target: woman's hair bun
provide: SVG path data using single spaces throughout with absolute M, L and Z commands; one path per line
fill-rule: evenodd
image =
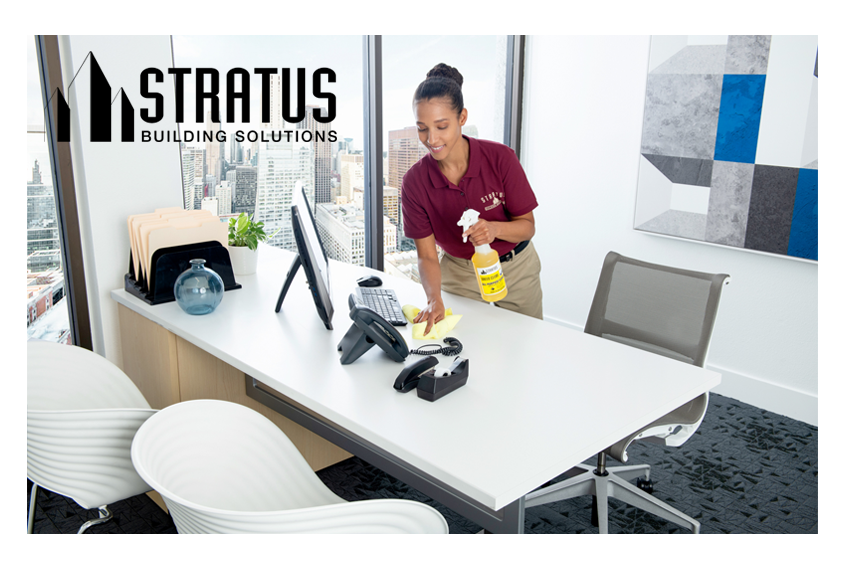
M 428 72 L 424 81 L 420 83 L 414 94 L 414 104 L 424 100 L 428 100 L 444 98 L 448 100 L 456 113 L 460 115 L 464 108 L 462 90 L 463 77 L 457 69 L 441 62 Z
M 459 71 L 455 68 L 445 64 L 446 63 L 439 63 L 427 73 L 426 78 L 442 77 L 454 80 L 461 88 L 463 81 L 463 77 Z

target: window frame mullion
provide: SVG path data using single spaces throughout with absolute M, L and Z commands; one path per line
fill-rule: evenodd
M 363 36 L 364 66 L 364 75 L 363 80 L 365 105 L 364 112 L 364 206 L 365 228 L 365 265 L 370 268 L 384 271 L 383 218 L 383 149 L 382 88 L 382 36 L 378 35 Z
M 57 123 L 53 96 L 53 92 L 60 91 L 64 92 L 58 41 L 58 37 L 54 35 L 36 35 L 35 40 L 42 94 L 42 101 L 45 108 L 45 130 L 50 158 L 58 227 L 60 232 L 62 263 L 71 337 L 73 344 L 93 351 L 93 346 L 79 222 L 70 146 L 69 142 L 57 142 Z

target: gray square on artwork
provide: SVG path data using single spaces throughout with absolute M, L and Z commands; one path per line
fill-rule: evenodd
M 763 75 L 767 73 L 767 68 L 771 39 L 771 35 L 731 35 L 728 39 L 724 74 L 753 75 Z
M 755 166 L 746 232 L 745 248 L 787 255 L 799 168 L 759 165 Z
M 710 195 L 705 233 L 705 241 L 742 248 L 744 246 L 749 206 L 751 195 L 754 170 L 754 164 L 733 162 L 713 161 Z
M 706 74 L 650 74 L 647 82 L 641 153 L 713 160 L 721 97 L 722 76 Z

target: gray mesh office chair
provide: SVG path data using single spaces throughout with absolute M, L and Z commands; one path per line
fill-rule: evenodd
M 658 265 L 628 258 L 611 251 L 605 259 L 585 328 L 587 333 L 698 366 L 704 366 L 722 289 L 731 279 L 725 274 L 709 274 Z M 600 533 L 607 533 L 607 497 L 613 497 L 699 533 L 700 523 L 651 495 L 650 467 L 646 465 L 606 467 L 607 454 L 621 462 L 627 462 L 627 447 L 635 440 L 644 439 L 672 446 L 681 446 L 700 425 L 707 407 L 709 395 L 704 394 L 599 453 L 597 467 L 579 465 L 566 473 L 568 479 L 539 489 L 526 496 L 525 508 L 589 494 L 594 496 L 594 523 L 599 526 Z M 628 483 L 638 477 L 638 487 Z

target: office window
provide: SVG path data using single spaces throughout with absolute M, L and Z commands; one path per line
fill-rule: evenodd
M 52 164 L 45 134 L 45 121 L 38 65 L 33 36 L 28 36 L 27 41 L 27 156 L 26 164 L 27 192 L 27 337 L 71 344 L 71 336 L 62 259 L 62 243 L 53 184 Z
M 268 244 L 295 251 L 290 215 L 293 191 L 297 181 L 302 182 L 327 253 L 332 259 L 363 265 L 364 222 L 362 197 L 364 152 L 363 139 L 363 91 L 362 80 L 363 56 L 360 36 L 172 36 L 175 67 L 216 69 L 219 73 L 220 103 L 220 124 L 210 120 L 211 103 L 205 102 L 203 123 L 196 123 L 194 75 L 185 81 L 185 122 L 180 126 L 184 141 L 181 145 L 184 208 L 201 209 L 203 200 L 223 218 L 245 212 L 264 222 L 267 234 L 276 233 Z M 242 68 L 250 73 L 250 104 L 249 121 L 244 123 L 240 102 L 236 102 L 234 121 L 230 124 L 226 113 L 227 73 L 234 68 Z M 313 73 L 321 68 L 331 69 L 337 75 L 334 84 L 322 77 L 322 91 L 336 95 L 336 118 L 328 124 L 314 120 L 314 111 L 323 116 L 328 109 L 326 99 L 314 97 L 312 89 Z M 254 71 L 258 68 L 276 68 L 278 73 L 270 76 L 270 124 L 261 124 L 262 77 Z M 297 116 L 298 68 L 305 68 L 305 112 Z M 290 68 L 291 86 L 287 120 L 283 100 L 283 68 Z M 234 87 L 243 90 L 242 82 L 238 77 Z M 190 133 L 203 138 L 189 140 Z M 209 87 L 212 79 L 206 76 L 205 83 Z M 209 205 L 209 199 L 216 199 L 216 205 Z
M 462 131 L 467 136 L 504 142 L 506 103 L 507 36 L 384 36 L 382 46 L 384 181 L 383 205 L 384 223 L 384 268 L 386 272 L 419 281 L 416 253 L 413 240 L 404 237 L 401 213 L 401 180 L 408 169 L 428 152 L 418 138 L 412 105 L 413 93 L 428 71 L 438 63 L 444 63 L 458 69 L 464 80 L 462 91 L 469 118 Z

